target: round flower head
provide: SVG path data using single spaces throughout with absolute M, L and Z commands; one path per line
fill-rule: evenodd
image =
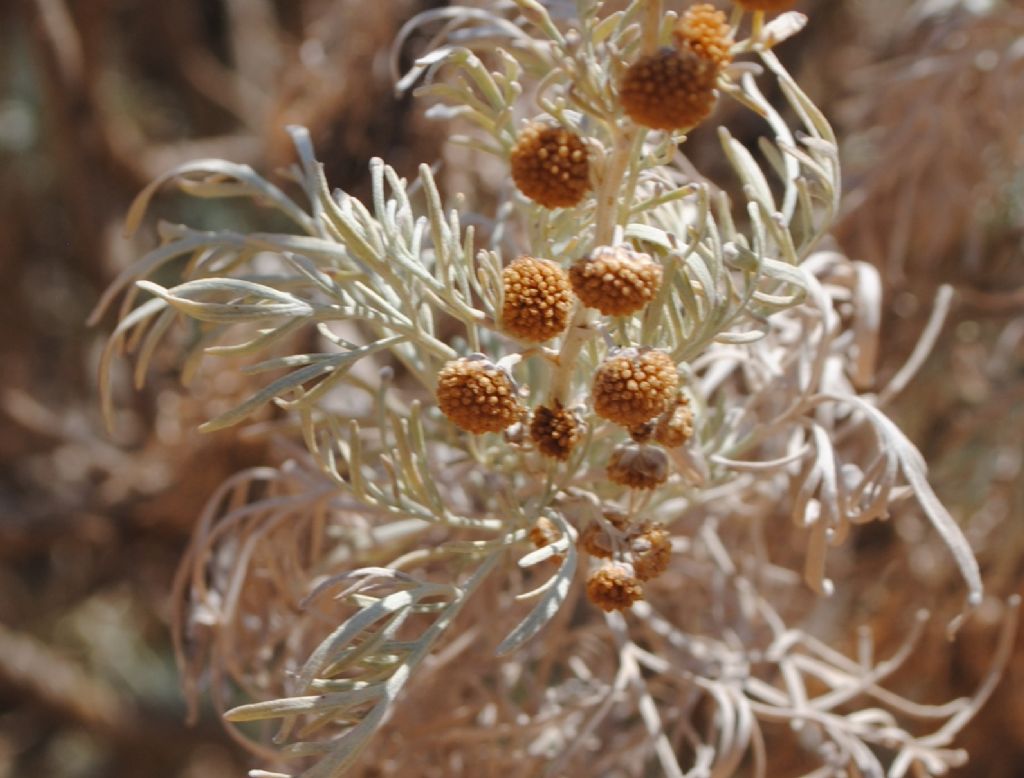
M 627 566 L 611 563 L 603 566 L 589 577 L 586 587 L 588 599 L 607 612 L 627 609 L 643 596 L 643 589 L 640 582 Z
M 644 522 L 630 539 L 629 544 L 634 570 L 638 579 L 645 581 L 658 577 L 666 570 L 671 560 L 671 543 L 668 531 L 661 523 L 653 522 Z
M 720 69 L 732 61 L 730 50 L 733 43 L 732 33 L 725 14 L 709 4 L 699 4 L 690 7 L 679 20 L 673 31 L 673 36 L 679 49 L 688 48 L 702 58 L 713 63 Z
M 742 8 L 749 11 L 758 11 L 777 12 L 786 10 L 795 5 L 795 0 L 733 0 Z
M 500 432 L 518 420 L 524 411 L 516 396 L 515 387 L 509 375 L 503 370 L 484 358 L 463 358 L 446 363 L 438 375 L 437 398 L 440 409 L 457 426 L 471 433 Z
M 569 269 L 569 278 L 573 289 L 585 305 L 595 308 L 603 314 L 617 316 L 628 315 L 642 309 L 656 295 L 662 279 L 662 266 L 646 254 L 633 251 L 625 246 L 609 247 L 597 247 L 589 256 L 576 261 Z
M 652 489 L 662 484 L 667 480 L 669 468 L 668 457 L 662 449 L 652 446 L 629 443 L 615 447 L 610 457 L 607 469 L 608 479 L 614 483 L 636 489 Z
M 642 57 L 627 68 L 619 87 L 620 101 L 625 112 L 638 124 L 652 129 L 669 130 L 693 127 L 701 122 L 712 112 L 716 99 L 715 86 L 719 69 L 713 61 L 705 59 L 691 49 L 665 48 L 656 53 Z
M 595 373 L 592 389 L 592 398 L 594 410 L 599 416 L 628 428 L 635 427 L 661 414 L 668 406 L 677 392 L 679 379 L 676 366 L 671 357 L 664 352 L 652 349 L 638 349 L 629 348 L 610 356 L 600 365 Z
M 520 134 L 510 154 L 511 175 L 518 189 L 528 198 L 547 208 L 570 207 L 579 203 L 589 187 L 588 151 L 582 140 L 577 134 L 563 128 L 550 126 L 540 123 L 534 123 L 527 126 Z
M 686 396 L 680 395 L 672 406 L 660 416 L 654 430 L 654 437 L 657 442 L 669 448 L 674 448 L 682 445 L 693 436 L 693 414 Z
M 530 426 L 530 436 L 542 455 L 561 461 L 566 461 L 581 435 L 580 425 L 575 415 L 570 411 L 563 408 L 557 403 L 555 409 L 540 405 L 534 410 Z
M 558 335 L 566 328 L 572 306 L 572 293 L 566 273 L 559 265 L 549 260 L 523 256 L 510 263 L 503 271 L 504 304 L 502 310 L 502 329 L 514 337 L 527 342 L 542 342 Z

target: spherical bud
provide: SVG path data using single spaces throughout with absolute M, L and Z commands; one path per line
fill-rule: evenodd
M 746 10 L 751 11 L 781 12 L 790 8 L 795 4 L 795 0 L 734 0 L 739 6 Z
M 716 99 L 715 87 L 719 69 L 713 61 L 704 58 L 688 48 L 679 49 L 665 48 L 656 53 L 642 57 L 627 68 L 619 87 L 620 101 L 625 112 L 638 124 L 652 129 L 669 130 L 693 127 L 701 122 L 712 112 Z
M 645 581 L 658 577 L 667 569 L 671 559 L 671 542 L 669 534 L 664 525 L 654 522 L 644 522 L 630 539 L 629 544 L 635 574 L 640 580 Z
M 441 411 L 457 426 L 471 433 L 500 432 L 517 421 L 524 411 L 517 398 L 514 384 L 508 373 L 484 358 L 463 358 L 446 363 L 438 375 L 437 400 Z
M 643 597 L 643 589 L 640 582 L 628 567 L 616 564 L 606 564 L 589 577 L 586 587 L 588 599 L 607 612 L 615 610 L 627 610 L 635 602 Z
M 612 543 L 607 533 L 599 522 L 592 521 L 580 532 L 577 544 L 580 549 L 594 557 L 608 559 L 612 557 Z
M 539 406 L 534 410 L 530 425 L 530 436 L 542 455 L 564 462 L 569 458 L 571 451 L 580 439 L 582 432 L 580 423 L 572 412 L 563 408 L 559 403 L 553 408 Z
M 625 246 L 609 247 L 597 247 L 589 256 L 576 261 L 569 269 L 569 278 L 573 289 L 584 305 L 595 308 L 603 314 L 616 316 L 627 315 L 640 310 L 652 300 L 658 291 L 662 278 L 662 267 L 647 254 L 635 252 Z
M 653 489 L 667 481 L 669 470 L 669 460 L 664 450 L 656 447 L 630 443 L 618 446 L 612 452 L 607 469 L 608 479 L 614 483 L 636 489 Z
M 502 327 L 505 332 L 521 340 L 529 342 L 540 342 L 548 340 L 565 330 L 571 313 L 573 296 L 567 275 L 559 265 L 549 260 L 524 256 L 516 259 L 503 270 L 504 303 L 502 310 Z
M 678 390 L 678 375 L 675 363 L 667 353 L 658 350 L 629 348 L 609 357 L 598 368 L 593 379 L 592 396 L 594 410 L 599 416 L 628 428 L 641 424 L 661 414 L 669 405 Z
M 589 187 L 588 151 L 581 137 L 565 128 L 548 126 L 542 123 L 534 123 L 527 126 L 520 134 L 510 154 L 511 175 L 518 189 L 528 198 L 547 208 L 570 207 L 579 203 Z
M 702 58 L 714 63 L 718 68 L 724 67 L 732 61 L 731 48 L 733 41 L 732 33 L 725 13 L 708 4 L 699 4 L 690 7 L 678 21 L 672 34 L 679 48 L 688 48 Z
M 654 438 L 660 444 L 669 448 L 673 448 L 683 445 L 692 437 L 694 429 L 693 422 L 693 414 L 686 396 L 680 395 L 672 406 L 660 416 L 654 430 Z

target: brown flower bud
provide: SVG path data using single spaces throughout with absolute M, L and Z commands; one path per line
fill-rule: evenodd
M 524 411 L 517 398 L 515 388 L 510 376 L 502 369 L 483 358 L 463 358 L 446 363 L 438 375 L 437 398 L 440 409 L 451 421 L 461 428 L 475 434 L 487 432 L 500 432 L 517 421 Z
M 627 565 L 609 563 L 600 568 L 587 579 L 587 598 L 601 609 L 607 611 L 628 609 L 638 600 L 643 600 L 643 586 Z
M 573 296 L 566 273 L 558 264 L 549 260 L 524 256 L 516 259 L 503 270 L 504 303 L 502 310 L 502 327 L 505 332 L 521 340 L 529 342 L 543 342 L 558 335 L 566 328 L 572 307 Z
M 635 252 L 625 246 L 610 247 L 604 246 L 595 249 L 589 256 L 576 261 L 569 269 L 569 278 L 573 289 L 585 305 L 595 308 L 605 315 L 627 315 L 640 310 L 655 297 L 662 280 L 662 267 L 647 254 Z
M 617 484 L 639 489 L 652 489 L 664 483 L 668 479 L 669 463 L 667 455 L 662 449 L 652 446 L 629 443 L 614 448 L 607 469 L 608 479 Z
M 530 436 L 542 455 L 566 462 L 572 450 L 581 437 L 581 426 L 575 415 L 558 404 L 554 409 L 539 405 L 534 411 L 530 426 Z
M 638 124 L 653 129 L 668 130 L 688 128 L 697 125 L 711 113 L 716 100 L 715 87 L 719 69 L 713 61 L 704 58 L 689 48 L 665 48 L 656 53 L 641 57 L 626 70 L 619 87 L 620 99 L 623 109 Z
M 687 398 L 683 395 L 679 395 L 674 404 L 659 417 L 654 432 L 655 441 L 668 448 L 674 448 L 682 445 L 692 437 L 694 429 L 693 424 L 693 414 Z
M 630 538 L 629 545 L 635 574 L 640 580 L 645 581 L 658 577 L 666 570 L 671 560 L 671 541 L 668 531 L 661 523 L 653 522 L 644 522 Z
M 589 577 L 586 587 L 587 595 L 591 602 L 608 612 L 615 610 L 626 610 L 635 602 L 643 597 L 642 585 L 629 568 L 623 565 L 611 563 L 603 566 Z
M 678 375 L 675 363 L 667 353 L 651 349 L 638 349 L 629 348 L 609 357 L 600 365 L 595 373 L 592 390 L 593 409 L 600 416 L 628 428 L 641 424 L 657 416 L 667 408 L 678 388 Z
M 570 207 L 579 203 L 589 187 L 588 151 L 581 137 L 565 128 L 548 126 L 542 123 L 534 123 L 527 126 L 520 134 L 510 154 L 511 175 L 518 189 L 528 198 L 547 208 Z
M 733 60 L 730 50 L 734 41 L 725 13 L 708 4 L 699 4 L 690 7 L 678 21 L 672 34 L 679 48 L 688 48 L 702 58 L 714 63 L 716 67 L 721 68 L 729 64 Z

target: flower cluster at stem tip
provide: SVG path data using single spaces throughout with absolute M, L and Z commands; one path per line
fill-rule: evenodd
M 531 393 L 515 384 L 510 374 L 482 355 L 450 361 L 439 371 L 437 397 L 439 408 L 456 426 L 470 433 L 500 432 L 522 422 L 528 431 L 525 442 L 543 458 L 562 463 L 569 461 L 587 426 L 603 420 L 623 428 L 632 440 L 612 448 L 605 465 L 608 482 L 632 490 L 654 490 L 668 480 L 672 464 L 666 450 L 685 446 L 694 433 L 694 414 L 680 386 L 679 368 L 671 354 L 643 343 L 621 342 L 611 347 L 590 378 L 574 383 L 576 351 L 571 343 L 597 331 L 607 332 L 622 317 L 640 316 L 657 298 L 665 274 L 663 263 L 629 242 L 603 243 L 599 224 L 593 249 L 576 258 L 548 258 L 520 255 L 502 271 L 501 332 L 521 343 L 542 344 L 562 337 L 560 351 L 537 351 L 553 385 L 549 398 L 527 410 L 517 400 Z M 708 118 L 718 97 L 718 81 L 733 59 L 734 33 L 725 13 L 706 3 L 691 5 L 671 28 L 671 45 L 643 52 L 625 68 L 616 86 L 617 111 L 638 129 L 670 131 L 691 128 Z M 527 122 L 508 152 L 509 173 L 520 194 L 544 209 L 572 208 L 583 203 L 594 179 L 608 181 L 616 172 L 608 160 L 605 169 L 594 171 L 591 141 L 570 127 L 553 124 L 549 118 Z M 605 610 L 627 608 L 642 594 L 636 575 L 645 580 L 666 567 L 670 547 L 663 529 L 657 535 L 658 565 L 621 559 L 594 572 L 587 588 L 588 597 Z M 546 545 L 553 525 L 541 517 L 530 535 L 538 546 Z M 782 10 L 788 3 L 737 2 L 740 7 L 753 11 Z

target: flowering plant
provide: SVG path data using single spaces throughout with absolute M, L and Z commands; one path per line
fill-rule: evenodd
M 787 622 L 802 612 L 783 526 L 787 515 L 806 544 L 802 581 L 820 597 L 834 594 L 825 559 L 857 525 L 885 518 L 896 501 L 912 496 L 947 543 L 976 604 L 981 578 L 967 542 L 930 487 L 922 457 L 881 409 L 912 376 L 918 355 L 888 386 L 872 394 L 880 305 L 877 272 L 828 248 L 827 236 L 841 197 L 836 140 L 826 120 L 772 52 L 806 22 L 784 2 L 738 0 L 730 17 L 706 4 L 668 12 L 658 0 L 634 0 L 615 12 L 587 0 L 561 21 L 536 0 L 426 11 L 402 30 L 396 51 L 417 31 L 441 28 L 399 85 L 433 101 L 431 114 L 468 129 L 452 138 L 478 160 L 495 159 L 513 180 L 492 215 L 446 206 L 429 165 L 412 182 L 373 159 L 370 203 L 330 189 L 305 130 L 292 127 L 300 201 L 245 166 L 204 159 L 170 171 L 142 192 L 127 220 L 135 230 L 157 189 L 171 182 L 195 198 L 249 197 L 282 214 L 290 229 L 259 234 L 161 224 L 161 244 L 115 280 L 99 310 L 123 294 L 122 315 L 102 361 L 105 376 L 118 349 L 135 351 L 140 381 L 164 334 L 182 317 L 195 323 L 188 370 L 214 358 L 264 356 L 245 372 L 275 377 L 202 427 L 222 431 L 276 406 L 279 431 L 304 442 L 281 466 L 244 471 L 222 486 L 201 516 L 176 586 L 178 652 L 193 703 L 204 680 L 238 740 L 273 764 L 305 760 L 307 777 L 337 776 L 360 760 L 387 775 L 425 764 L 439 776 L 511 769 L 522 775 L 578 774 L 585 759 L 594 774 L 642 774 L 652 759 L 664 776 L 734 774 L 750 753 L 752 774 L 765 775 L 771 759 L 764 728 L 789 722 L 819 776 L 842 770 L 868 775 L 939 774 L 965 757 L 948 744 L 991 689 L 940 707 L 915 704 L 882 687 L 921 636 L 919 619 L 894 657 L 875 662 L 866 637 L 855 661 Z M 685 155 L 687 134 L 710 117 L 720 99 L 760 116 L 767 134 L 753 150 L 719 126 L 720 147 L 734 179 L 714 184 Z M 168 263 L 183 258 L 182 282 L 166 287 L 153 279 Z M 938 730 L 920 736 L 904 719 L 940 720 Z M 272 747 L 254 722 L 280 721 Z M 315 350 L 293 352 L 301 333 L 316 334 Z M 429 724 L 402 714 L 432 705 Z M 1008 652 L 1008 625 L 991 678 Z

